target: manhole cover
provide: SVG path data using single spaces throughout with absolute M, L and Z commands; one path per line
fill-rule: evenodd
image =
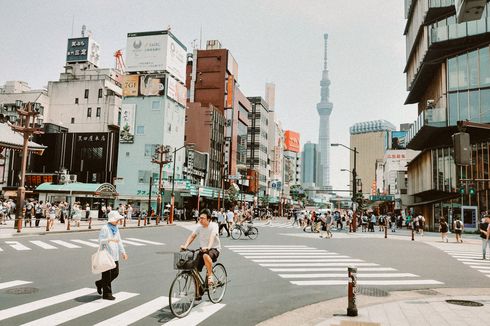
M 440 293 L 434 290 L 430 290 L 430 289 L 428 290 L 421 290 L 415 291 L 418 293 L 424 295 L 439 295 Z
M 39 290 L 38 288 L 30 287 L 17 287 L 19 288 L 15 288 L 7 290 L 6 293 L 11 294 L 18 294 L 16 295 L 23 294 L 30 294 L 38 292 Z
M 388 292 L 378 288 L 372 288 L 362 287 L 358 287 L 357 289 L 357 293 L 360 294 L 368 296 L 377 297 L 382 297 L 389 296 L 389 294 Z
M 464 306 L 473 307 L 479 307 L 483 306 L 483 304 L 479 302 L 466 300 L 446 300 L 447 303 Z

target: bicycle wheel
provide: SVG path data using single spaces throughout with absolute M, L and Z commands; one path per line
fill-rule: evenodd
M 172 283 L 169 294 L 169 304 L 172 314 L 176 317 L 180 318 L 184 317 L 189 314 L 194 304 L 196 293 L 196 285 L 194 277 L 188 272 L 180 272 L 176 277 Z
M 227 285 L 227 273 L 225 268 L 222 264 L 218 263 L 214 265 L 212 278 L 214 284 L 208 287 L 208 296 L 211 302 L 216 303 L 221 302 L 223 298 L 226 291 Z
M 250 227 L 250 229 L 248 231 L 248 237 L 253 240 L 257 238 L 258 236 L 258 229 L 255 227 Z
M 235 240 L 239 239 L 241 236 L 242 232 L 240 228 L 236 228 L 236 227 L 231 230 L 231 238 Z

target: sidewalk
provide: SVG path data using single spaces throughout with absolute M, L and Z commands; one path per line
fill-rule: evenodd
M 272 318 L 259 324 L 261 326 L 313 325 L 322 326 L 350 326 L 399 325 L 408 326 L 415 325 L 419 326 L 430 325 L 438 326 L 449 325 L 453 326 L 469 325 L 473 326 L 484 325 L 489 325 L 490 317 L 490 288 L 476 288 L 464 289 L 439 288 L 432 290 L 394 291 L 385 297 L 373 297 L 357 294 L 358 317 L 346 317 L 347 303 L 347 297 L 334 299 L 297 309 Z M 483 304 L 481 307 L 463 306 L 449 303 L 444 300 L 467 300 Z
M 14 220 L 6 220 L 7 225 L 0 225 L 0 238 L 8 238 L 18 236 L 41 235 L 56 233 L 70 233 L 79 232 L 98 231 L 103 225 L 107 224 L 107 220 L 92 219 L 91 229 L 88 228 L 90 222 L 82 220 L 80 223 L 80 227 L 75 226 L 74 222 L 71 223 L 70 230 L 67 230 L 67 222 L 65 219 L 65 223 L 61 223 L 57 219 L 54 224 L 54 225 L 50 231 L 46 231 L 46 219 L 40 219 L 40 227 L 35 227 L 35 219 L 32 220 L 32 227 L 29 227 L 29 222 L 25 228 L 23 223 L 20 234 L 14 227 Z M 160 221 L 159 225 L 157 226 L 155 220 L 151 220 L 151 225 L 144 226 L 143 220 L 140 221 L 140 227 L 138 227 L 138 219 L 134 219 L 131 221 L 126 221 L 126 227 L 119 225 L 120 229 L 136 228 L 170 226 L 176 225 L 167 224 L 166 221 Z

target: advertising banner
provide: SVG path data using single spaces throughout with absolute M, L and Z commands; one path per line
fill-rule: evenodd
M 185 107 L 186 107 L 187 94 L 187 90 L 185 86 L 179 83 L 177 80 L 170 76 L 168 76 L 167 83 L 167 96 L 181 105 Z
M 406 136 L 407 132 L 405 131 L 391 131 L 391 145 L 390 149 L 406 149 Z
M 171 37 L 167 35 L 167 47 L 166 66 L 165 70 L 166 70 L 170 73 L 175 76 L 175 78 L 184 83 L 186 81 L 185 77 L 186 71 L 186 49 L 178 43 Z
M 226 107 L 228 108 L 232 108 L 233 106 L 233 99 L 234 93 L 233 95 L 234 86 L 233 75 L 229 75 L 228 77 L 227 84 L 227 88 Z
M 100 49 L 98 44 L 89 37 L 82 37 L 78 38 L 72 38 L 68 39 L 66 63 L 77 62 L 88 62 L 92 63 L 97 67 L 99 63 L 99 55 Z
M 294 152 L 299 153 L 300 149 L 300 137 L 299 133 L 290 130 L 286 130 L 284 134 L 285 150 Z
M 165 79 L 163 76 L 149 75 L 141 75 L 140 78 L 139 86 L 140 91 L 139 92 L 141 96 L 163 96 L 165 88 Z
M 122 104 L 121 120 L 120 143 L 134 143 L 134 132 L 135 118 L 135 114 L 136 104 Z
M 139 80 L 140 76 L 138 75 L 126 75 L 124 76 L 123 89 L 123 96 L 127 97 L 134 96 L 138 96 L 139 94 Z

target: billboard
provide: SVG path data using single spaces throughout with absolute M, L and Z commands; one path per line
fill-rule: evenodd
M 290 151 L 298 153 L 300 152 L 300 137 L 299 133 L 290 130 L 286 130 L 284 134 L 284 147 L 286 151 Z
M 165 88 L 165 79 L 163 76 L 149 75 L 140 75 L 139 88 L 139 96 L 163 96 Z
M 136 33 L 129 33 L 127 38 L 126 55 L 126 72 L 153 71 L 166 71 L 175 76 L 176 79 L 185 82 L 186 63 L 186 48 L 170 34 L 166 31 L 157 31 L 159 32 Z
M 170 76 L 168 76 L 167 81 L 167 96 L 181 105 L 185 107 L 186 107 L 187 94 L 187 90 L 185 86 L 178 82 L 177 80 Z
M 390 147 L 388 148 L 393 149 L 406 149 L 406 136 L 407 132 L 405 131 L 391 131 Z
M 139 94 L 139 82 L 140 76 L 138 75 L 126 75 L 124 76 L 123 89 L 123 96 L 127 97 L 132 96 L 138 96 Z
M 135 118 L 135 114 L 136 104 L 123 104 L 122 107 L 121 117 L 120 136 L 120 143 L 134 143 L 134 132 Z
M 88 37 L 81 37 L 79 38 L 72 38 L 68 39 L 67 50 L 66 63 L 79 62 L 89 62 L 98 67 L 100 56 L 100 48 L 98 44 L 92 39 Z

